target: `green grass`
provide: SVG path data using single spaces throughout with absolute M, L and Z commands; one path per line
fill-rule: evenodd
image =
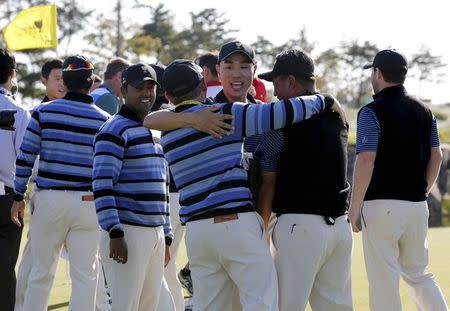
M 428 242 L 429 242 L 430 269 L 434 274 L 446 298 L 447 302 L 450 302 L 450 254 L 449 247 L 450 227 L 444 228 L 434 228 L 429 230 Z M 354 250 L 352 267 L 353 289 L 353 297 L 355 310 L 360 311 L 369 310 L 368 305 L 368 288 L 362 251 L 361 233 L 354 236 Z M 60 259 L 55 280 L 50 299 L 50 305 L 52 310 L 68 310 L 67 303 L 69 301 L 71 284 L 70 286 L 69 268 L 68 264 L 65 260 Z M 402 281 L 401 286 L 401 294 L 404 311 L 415 310 L 411 300 L 408 295 L 408 289 Z M 182 244 L 177 261 L 177 265 L 180 269 L 186 263 L 187 259 L 184 243 Z M 22 247 L 25 243 L 26 232 L 24 232 Z M 307 310 L 311 310 L 308 306 Z

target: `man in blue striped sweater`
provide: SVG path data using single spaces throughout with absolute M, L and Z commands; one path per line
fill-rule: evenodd
M 248 105 L 241 103 L 218 104 L 219 112 L 233 114 L 235 131 L 222 139 L 217 139 L 191 128 L 183 128 L 163 133 L 161 142 L 177 187 L 180 192 L 181 220 L 186 223 L 186 244 L 192 272 L 194 288 L 194 306 L 200 310 L 232 310 L 230 301 L 236 285 L 239 293 L 241 303 L 245 311 L 262 310 L 278 310 L 278 295 L 276 273 L 265 237 L 263 219 L 255 212 L 251 193 L 248 187 L 247 174 L 242 165 L 243 138 L 275 129 L 306 119 L 334 104 L 334 99 L 318 95 L 313 95 L 265 105 Z M 166 90 L 166 95 L 176 106 L 175 113 L 161 111 L 153 113 L 146 118 L 145 126 L 167 129 L 181 126 L 190 127 L 192 114 L 181 112 L 201 112 L 207 107 L 200 102 L 205 99 L 206 87 L 199 69 L 191 62 L 179 59 L 167 67 L 163 79 Z M 249 66 L 244 70 L 252 70 Z
M 143 127 L 142 122 L 155 102 L 157 81 L 156 72 L 150 67 L 143 64 L 129 66 L 122 74 L 122 91 L 125 97 L 125 104 L 118 113 L 102 126 L 95 139 L 93 185 L 98 220 L 103 230 L 101 241 L 102 260 L 105 266 L 106 278 L 112 289 L 112 311 L 151 311 L 157 309 L 164 267 L 170 259 L 169 248 L 173 237 L 170 225 L 169 208 L 169 173 L 167 164 L 160 144 L 155 143 L 151 131 Z
M 30 242 L 33 264 L 25 297 L 23 311 L 42 311 L 47 310 L 48 299 L 56 269 L 58 259 L 62 246 L 66 245 L 69 257 L 72 282 L 72 293 L 69 309 L 83 311 L 94 309 L 98 269 L 97 258 L 99 233 L 91 191 L 92 185 L 92 164 L 94 135 L 109 116 L 91 103 L 93 98 L 87 95 L 92 84 L 93 65 L 84 56 L 76 55 L 67 58 L 63 65 L 63 80 L 68 92 L 63 98 L 42 104 L 35 109 L 26 131 L 16 163 L 16 169 L 14 205 L 11 214 L 12 219 L 19 227 L 18 215 L 23 217 L 25 205 L 23 199 L 36 157 L 39 155 L 39 168 L 36 180 L 36 190 L 33 197 L 34 205 Z

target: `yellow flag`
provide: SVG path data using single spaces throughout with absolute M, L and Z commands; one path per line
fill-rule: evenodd
M 56 31 L 57 27 L 57 17 L 56 5 L 41 5 L 37 6 L 34 6 L 19 12 L 12 22 L 9 23 L 3 30 L 3 37 L 9 50 L 10 49 L 14 51 L 32 49 L 56 48 L 58 43 L 57 35 Z

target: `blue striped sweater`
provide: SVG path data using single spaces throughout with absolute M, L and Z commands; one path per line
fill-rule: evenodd
M 150 130 L 144 128 L 141 121 L 127 106 L 123 106 L 120 111 L 104 124 L 95 138 L 94 153 L 93 187 L 98 220 L 103 230 L 110 232 L 124 231 L 122 224 L 149 227 L 163 226 L 166 239 L 173 237 L 170 226 L 169 205 L 169 174 L 167 162 L 164 157 L 161 145 L 154 142 Z
M 92 174 L 93 146 L 94 136 L 103 123 L 107 120 L 109 115 L 92 104 L 92 97 L 82 94 L 69 92 L 64 98 L 41 104 L 35 108 L 25 133 L 18 157 L 16 161 L 15 188 L 15 200 L 19 201 L 23 199 L 36 157 L 39 155 L 39 167 L 36 182 L 37 189 L 46 189 L 88 191 L 92 189 Z
M 213 217 L 213 216 L 241 212 L 253 211 L 252 195 L 248 187 L 247 174 L 242 165 L 243 149 L 243 137 L 250 136 L 280 128 L 292 123 L 299 122 L 321 111 L 325 108 L 323 97 L 319 95 L 314 95 L 263 105 L 249 105 L 241 103 L 227 104 L 218 104 L 221 113 L 232 113 L 234 117 L 233 124 L 235 128 L 234 133 L 220 140 L 199 132 L 192 128 L 179 129 L 162 133 L 161 142 L 176 185 L 180 193 L 180 218 L 184 222 Z M 175 111 L 195 112 L 204 109 L 205 105 L 179 105 Z

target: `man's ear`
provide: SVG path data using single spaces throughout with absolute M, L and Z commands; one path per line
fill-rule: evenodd
M 125 86 L 120 86 L 122 87 L 120 88 L 122 93 L 122 95 L 125 99 L 127 94 L 127 90 L 126 86 L 124 87 Z
M 216 70 L 218 74 L 219 81 L 221 81 L 220 72 L 220 64 L 216 64 Z
M 41 76 L 41 81 L 44 86 L 47 86 L 47 79 Z
M 172 98 L 167 92 L 167 91 L 163 94 L 165 94 L 165 97 L 169 103 L 172 103 Z

